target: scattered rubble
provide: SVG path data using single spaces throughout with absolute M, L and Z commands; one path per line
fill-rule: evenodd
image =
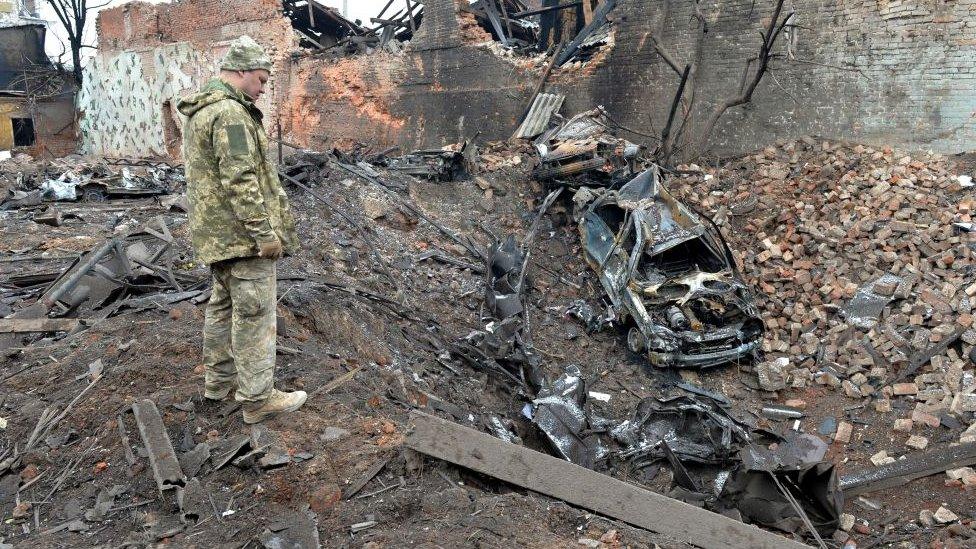
M 483 528 L 484 509 L 513 532 L 484 543 L 559 546 L 616 534 L 599 543 L 682 545 L 662 538 L 653 512 L 630 516 L 552 486 L 565 466 L 612 498 L 630 492 L 693 516 L 785 546 L 795 541 L 694 508 L 708 509 L 812 543 L 885 544 L 900 536 L 918 545 L 937 539 L 968 537 L 973 518 L 966 503 L 976 482 L 972 309 L 972 234 L 953 223 L 970 223 L 969 194 L 948 158 L 907 156 L 879 148 L 801 140 L 709 167 L 680 166 L 677 173 L 648 164 L 602 126 L 587 154 L 601 162 L 573 173 L 532 180 L 553 158 L 542 153 L 534 168 L 525 142 L 415 152 L 396 157 L 391 150 L 295 154 L 282 164 L 306 248 L 281 262 L 279 302 L 279 372 L 286 385 L 310 391 L 310 409 L 253 431 L 235 423 L 236 403 L 207 403 L 199 396 L 199 307 L 206 299 L 207 275 L 186 250 L 179 169 L 126 165 L 131 173 L 160 169 L 163 195 L 76 195 L 76 201 L 5 202 L 0 337 L 8 337 L 0 396 L 0 509 L 6 518 L 2 542 L 32 543 L 44 536 L 68 544 L 234 543 L 336 545 L 350 542 L 463 544 Z M 429 436 L 422 449 L 407 417 L 411 409 L 440 416 L 478 441 L 468 453 L 454 455 Z M 29 194 L 69 170 L 14 159 L 3 170 L 6 187 Z M 693 350 L 722 335 L 721 349 L 704 361 L 651 353 L 650 337 L 677 333 Z M 544 474 L 509 476 L 485 447 L 545 458 Z M 498 489 L 504 480 L 619 519 L 611 521 L 554 501 Z M 407 507 L 446 517 L 429 532 L 403 526 Z M 561 123 L 557 108 L 544 151 L 560 148 L 553 138 L 576 121 L 590 128 L 599 113 Z M 403 448 L 425 453 L 483 474 L 412 454 Z M 599 238 L 591 230 L 596 219 L 608 227 Z M 634 336 L 636 304 L 645 312 Z

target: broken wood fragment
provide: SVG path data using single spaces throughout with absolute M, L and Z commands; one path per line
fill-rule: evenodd
M 843 490 L 846 497 L 850 497 L 905 484 L 913 480 L 957 468 L 976 464 L 976 443 L 967 443 L 941 449 L 918 453 L 882 466 L 842 476 L 839 481 L 839 487 Z
M 342 496 L 342 499 L 347 500 L 354 496 L 385 467 L 390 460 L 390 458 L 385 458 L 376 462 L 345 490 Z
M 160 492 L 185 486 L 186 480 L 181 468 L 162 419 L 157 408 L 151 400 L 146 399 L 132 403 L 132 408 L 139 431 L 148 454 L 151 467 Z
M 506 442 L 475 430 L 415 411 L 410 415 L 414 430 L 406 438 L 406 447 L 423 453 L 614 518 L 706 549 L 742 547 L 778 549 L 808 547 L 792 540 L 664 496 L 554 457 Z
M 0 333 L 26 333 L 70 331 L 74 330 L 81 325 L 81 320 L 73 318 L 10 318 L 8 319 L 0 319 Z
M 321 387 L 313 391 L 309 396 L 313 396 L 320 393 L 328 394 L 332 391 L 355 377 L 355 376 L 362 369 L 361 365 L 337 377 Z
M 132 451 L 129 440 L 128 435 L 123 422 L 122 415 L 117 415 L 117 425 L 127 464 L 131 467 L 136 464 L 137 461 Z

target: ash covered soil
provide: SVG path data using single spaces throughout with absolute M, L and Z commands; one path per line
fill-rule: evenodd
M 503 382 L 449 356 L 447 345 L 485 326 L 483 265 L 463 248 L 371 183 L 335 168 L 323 167 L 314 188 L 328 200 L 329 207 L 292 185 L 286 186 L 304 246 L 279 264 L 279 342 L 276 380 L 279 389 L 305 389 L 311 397 L 300 411 L 266 423 L 293 459 L 275 469 L 205 466 L 199 475 L 211 508 L 197 524 L 180 525 L 171 493 L 160 497 L 130 409 L 135 399 L 155 400 L 177 452 L 250 431 L 232 405 L 204 401 L 200 347 L 204 306 L 187 302 L 109 317 L 78 333 L 58 338 L 36 337 L 10 352 L 0 370 L 1 450 L 24 444 L 46 407 L 62 409 L 89 384 L 89 363 L 102 360 L 103 374 L 38 448 L 23 457 L 21 469 L 0 479 L 0 538 L 16 547 L 134 546 L 225 547 L 258 546 L 262 533 L 300 521 L 307 507 L 317 518 L 318 536 L 325 547 L 554 547 L 686 547 L 681 543 L 430 458 L 419 463 L 406 459 L 402 447 L 411 410 L 418 409 L 484 430 L 489 415 L 503 416 L 529 447 L 543 444 L 520 412 L 526 401 Z M 871 368 L 897 368 L 904 360 L 883 333 L 847 326 L 837 312 L 865 282 L 912 261 L 869 260 L 889 250 L 930 261 L 907 297 L 889 307 L 882 320 L 886 325 L 911 327 L 908 344 L 923 347 L 966 312 L 946 283 L 965 293 L 973 254 L 951 225 L 973 193 L 957 186 L 924 185 L 917 171 L 941 171 L 935 182 L 951 179 L 957 170 L 947 158 L 904 158 L 894 152 L 803 140 L 677 177 L 667 185 L 678 197 L 717 218 L 756 295 L 767 326 L 765 360 L 789 357 L 781 391 L 766 391 L 756 382 L 755 364 L 735 364 L 704 371 L 659 370 L 626 349 L 624 333 L 614 329 L 591 333 L 565 309 L 580 298 L 600 309 L 604 292 L 582 255 L 569 192 L 544 214 L 531 250 L 528 297 L 532 339 L 547 374 L 556 379 L 571 363 L 579 366 L 590 390 L 611 395 L 609 401 L 590 400 L 590 412 L 603 417 L 627 419 L 641 398 L 680 394 L 675 384 L 685 380 L 729 397 L 737 414 L 757 414 L 763 405 L 801 399 L 806 409 L 799 428 L 815 434 L 827 417 L 853 425 L 852 440 L 832 442 L 828 456 L 842 473 L 873 467 L 870 457 L 882 450 L 895 457 L 915 451 L 904 445 L 909 435 L 925 436 L 930 452 L 959 440 L 973 421 L 971 413 L 927 408 L 937 418 L 944 412 L 958 421 L 931 426 L 916 422 L 911 433 L 894 432 L 894 419 L 912 417 L 920 398 L 884 393 L 891 376 L 870 377 Z M 547 190 L 531 178 L 532 150 L 528 147 L 501 143 L 482 150 L 482 171 L 467 181 L 430 182 L 376 169 L 398 196 L 446 227 L 487 249 L 491 234 L 524 237 Z M 851 498 L 844 507 L 858 522 L 848 535 L 860 546 L 937 546 L 966 543 L 974 511 L 972 487 L 938 474 L 866 496 L 874 506 Z M 70 203 L 80 217 L 57 227 L 36 224 L 24 210 L 2 212 L 1 240 L 4 256 L 45 251 L 54 256 L 89 250 L 113 235 L 161 216 L 178 220 L 186 216 L 148 201 L 127 203 Z M 956 365 L 965 381 L 971 344 L 963 339 L 918 371 L 922 391 L 946 384 L 946 373 Z M 65 260 L 2 262 L 0 275 L 65 268 Z M 907 207 L 921 235 L 876 233 Z M 182 247 L 184 272 L 204 277 L 207 270 L 193 264 L 184 223 L 170 229 Z M 919 513 L 944 506 L 962 520 L 946 525 L 920 523 Z M 916 298 L 932 286 L 949 306 L 916 313 Z M 866 364 L 863 338 L 876 342 L 883 365 Z M 672 475 L 667 466 L 646 485 L 667 493 Z M 345 497 L 358 479 L 382 462 L 386 465 L 351 497 Z M 106 513 L 85 515 L 108 493 L 116 494 Z M 895 209 L 882 210 L 869 196 L 890 205 L 892 195 L 905 196 Z M 127 433 L 134 464 L 128 463 L 118 421 Z M 794 425 L 759 418 L 760 424 L 779 430 Z M 350 215 L 368 236 L 333 212 L 334 208 Z M 868 229 L 861 224 L 870 214 L 882 221 Z M 624 468 L 612 474 L 638 483 Z M 869 192 L 883 181 L 889 187 L 876 195 Z M 865 382 L 843 384 L 861 372 Z M 427 258 L 434 251 L 454 262 Z

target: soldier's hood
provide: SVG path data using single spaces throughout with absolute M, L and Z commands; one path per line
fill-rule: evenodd
M 182 98 L 176 106 L 179 112 L 189 117 L 204 107 L 226 99 L 230 99 L 239 102 L 249 111 L 258 111 L 253 103 L 241 91 L 219 79 L 209 81 L 200 91 Z

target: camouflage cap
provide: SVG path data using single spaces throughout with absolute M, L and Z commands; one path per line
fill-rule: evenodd
M 270 58 L 263 48 L 254 40 L 250 37 L 246 35 L 242 35 L 231 43 L 229 48 L 219 67 L 224 70 L 237 70 L 242 71 L 262 69 L 266 70 L 270 72 L 272 69 L 272 63 Z

